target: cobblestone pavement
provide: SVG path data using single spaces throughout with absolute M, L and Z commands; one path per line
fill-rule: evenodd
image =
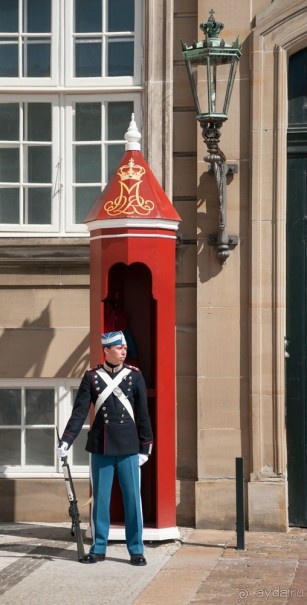
M 129 558 L 125 544 L 116 542 L 110 544 L 105 562 L 89 566 L 78 563 L 75 543 L 71 537 L 69 524 L 58 526 L 31 524 L 0 524 L 0 605 L 10 605 L 21 602 L 25 605 L 73 605 L 101 605 L 203 605 L 260 605 L 266 603 L 273 605 L 307 605 L 307 529 L 293 529 L 287 533 L 258 533 L 246 532 L 246 548 L 243 552 L 236 549 L 236 533 L 229 531 L 180 529 L 181 541 L 146 543 L 145 552 L 148 563 L 147 567 L 135 568 L 129 564 Z
M 124 543 L 112 542 L 108 548 L 106 562 L 90 565 L 81 565 L 77 559 L 76 544 L 70 534 L 70 524 L 52 525 L 19 523 L 17 524 L 3 523 L 0 527 L 0 605 L 9 605 L 21 602 L 25 605 L 67 605 L 88 605 L 93 602 L 114 605 L 132 604 L 138 595 L 150 582 L 160 569 L 180 546 L 180 541 L 175 541 L 160 543 L 149 543 L 145 545 L 145 553 L 148 563 L 146 567 L 137 568 L 130 565 L 128 552 Z M 84 539 L 86 553 L 89 549 L 89 541 Z M 189 533 L 189 530 L 183 530 L 183 534 Z
M 134 605 L 152 605 L 162 599 L 169 605 L 208 605 L 260 605 L 264 603 L 274 605 L 307 605 L 307 529 L 293 529 L 287 533 L 246 533 L 246 548 L 243 552 L 236 549 L 236 536 L 234 532 L 207 530 L 195 530 L 175 553 L 135 601 Z

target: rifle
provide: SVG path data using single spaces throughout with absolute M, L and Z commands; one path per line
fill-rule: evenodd
M 81 530 L 80 522 L 80 518 L 76 496 L 67 456 L 61 458 L 62 463 L 62 468 L 64 476 L 66 489 L 69 502 L 69 514 L 72 520 L 71 533 L 72 536 L 76 536 L 77 549 L 79 562 L 83 563 L 85 555 L 84 547 Z M 58 443 L 60 444 L 59 432 L 57 428 Z

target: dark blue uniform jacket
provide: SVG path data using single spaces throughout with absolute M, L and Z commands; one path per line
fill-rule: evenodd
M 135 421 L 131 417 L 127 410 L 114 393 L 110 394 L 100 408 L 88 434 L 86 448 L 88 452 L 106 455 L 129 455 L 139 453 L 150 454 L 153 440 L 151 424 L 147 404 L 147 391 L 144 379 L 140 370 L 124 364 L 124 367 L 132 368 L 130 373 L 120 382 L 119 387 L 128 398 L 133 408 Z M 91 404 L 95 405 L 96 400 L 107 385 L 96 371 L 102 368 L 110 370 L 105 364 L 85 372 L 78 391 L 71 416 L 61 439 L 71 445 L 79 433 L 88 414 Z M 115 377 L 117 372 L 108 372 L 109 376 Z

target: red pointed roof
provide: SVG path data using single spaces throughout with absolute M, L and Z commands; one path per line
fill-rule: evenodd
M 126 151 L 122 159 L 109 182 L 94 205 L 85 218 L 84 222 L 88 222 L 115 218 L 138 218 L 142 219 L 147 218 L 158 218 L 176 221 L 180 221 L 181 219 L 162 188 L 139 150 L 131 150 Z
M 121 161 L 114 172 L 109 182 L 83 221 L 89 223 L 99 220 L 122 219 L 136 218 L 143 219 L 161 219 L 179 222 L 181 219 L 140 152 L 140 142 L 141 136 L 132 113 L 129 127 L 125 135 L 126 143 L 126 151 Z

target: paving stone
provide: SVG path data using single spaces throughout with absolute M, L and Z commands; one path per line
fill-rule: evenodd
M 274 605 L 307 605 L 307 529 L 294 529 L 286 533 L 246 533 L 246 548 L 243 552 L 236 549 L 236 532 L 181 528 L 181 541 L 155 542 L 145 544 L 145 553 L 148 563 L 145 567 L 136 568 L 130 565 L 125 543 L 113 542 L 109 545 L 106 562 L 82 566 L 78 561 L 75 541 L 70 535 L 68 523 L 53 527 L 46 524 L 0 524 L 0 605 L 15 605 L 16 601 L 27 605 L 88 605 L 92 602 L 105 605 L 190 605 L 260 605 L 265 602 Z M 86 541 L 86 552 L 90 544 Z

